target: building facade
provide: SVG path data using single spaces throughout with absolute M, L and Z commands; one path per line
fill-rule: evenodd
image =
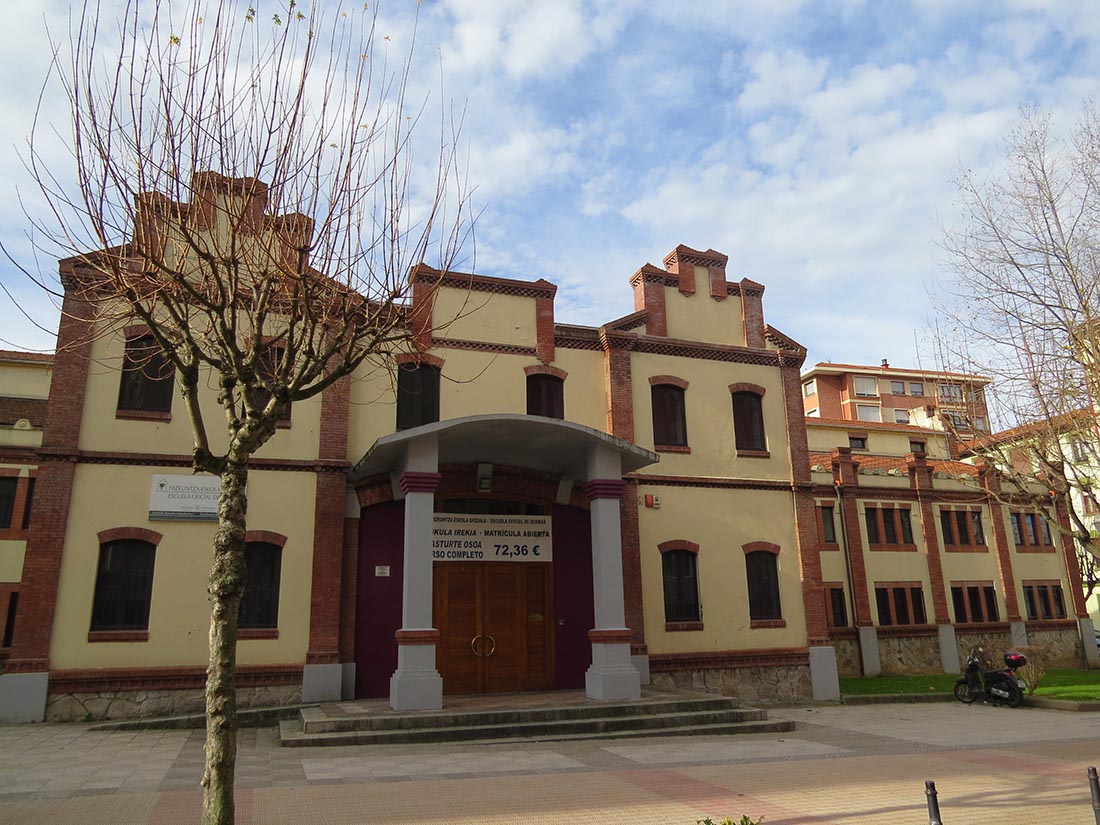
M 763 284 L 726 278 L 726 255 L 682 246 L 630 277 L 636 311 L 597 328 L 558 322 L 553 283 L 414 269 L 407 352 L 369 363 L 310 400 L 296 402 L 250 465 L 246 589 L 240 615 L 238 687 L 242 707 L 386 695 L 399 710 L 440 708 L 449 693 L 583 688 L 592 699 L 631 698 L 647 683 L 724 692 L 750 704 L 837 697 L 837 656 L 845 673 L 909 661 L 918 669 L 957 668 L 955 627 L 1030 636 L 1049 631 L 1073 649 L 1081 588 L 1058 539 L 1008 542 L 1015 516 L 951 475 L 958 468 L 930 442 L 914 453 L 912 439 L 939 431 L 835 416 L 806 418 L 802 346 L 764 322 Z M 13 428 L 0 476 L 16 478 L 11 509 L 21 528 L 0 544 L 9 612 L 0 685 L 0 714 L 6 719 L 85 719 L 198 711 L 203 705 L 215 480 L 190 474 L 192 435 L 173 384 L 141 324 L 107 326 L 75 288 L 67 291 L 54 360 L 19 359 L 4 367 L 1 396 L 48 396 L 44 426 Z M 886 650 L 901 638 L 936 641 L 938 652 L 907 660 Z M 1058 603 L 1066 614 L 1024 621 L 1027 598 Z M 79 261 L 61 261 L 63 284 L 79 282 Z M 212 389 L 202 400 L 209 422 L 220 415 Z M 39 376 L 21 389 L 20 368 Z M 227 179 L 223 198 L 240 190 Z

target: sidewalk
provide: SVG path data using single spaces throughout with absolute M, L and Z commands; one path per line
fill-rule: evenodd
M 699 817 L 764 818 L 767 825 L 927 823 L 923 781 L 936 780 L 945 825 L 977 822 L 989 817 L 1086 825 L 1094 823 L 1084 767 L 1100 762 L 1100 714 L 926 704 L 780 709 L 770 716 L 796 720 L 799 729 L 789 734 L 546 743 L 474 744 L 295 749 L 278 747 L 272 730 L 243 731 L 238 766 L 238 822 L 260 824 L 343 823 L 563 823 L 693 824 Z M 197 823 L 203 733 L 191 731 L 93 733 L 83 725 L 34 725 L 0 728 L 0 824 Z

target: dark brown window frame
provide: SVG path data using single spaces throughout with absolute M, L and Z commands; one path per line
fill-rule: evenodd
M 658 545 L 662 560 L 662 589 L 666 631 L 699 630 L 703 629 L 698 567 L 698 544 L 683 540 L 674 540 Z M 694 599 L 683 600 L 689 580 L 694 592 Z M 670 601 L 670 581 L 674 582 L 674 598 Z M 685 576 L 686 571 L 691 575 Z
M 729 385 L 733 410 L 734 436 L 735 453 L 737 457 L 760 458 L 771 457 L 767 444 L 767 434 L 763 403 L 766 391 L 765 387 L 745 382 L 741 382 Z
M 983 511 L 979 508 L 957 509 L 942 505 L 939 509 L 939 526 L 942 533 L 945 552 L 990 552 L 982 519 Z
M 1051 580 L 1026 580 L 1021 582 L 1027 621 L 1059 620 L 1067 618 L 1069 611 L 1061 581 Z M 1043 615 L 1048 611 L 1050 615 Z
M 1024 553 L 1050 553 L 1055 552 L 1053 538 L 1046 519 L 1034 511 L 1022 510 L 1015 510 L 1010 512 L 1009 519 L 1014 542 L 1017 552 Z
M 172 404 L 175 392 L 175 369 L 161 351 L 155 339 L 146 326 L 132 326 L 123 331 L 125 337 L 122 367 L 120 371 L 119 390 L 116 406 L 115 418 L 161 421 L 171 421 Z M 151 371 L 158 373 L 158 377 L 152 377 Z M 140 358 L 136 353 L 141 350 Z
M 928 624 L 923 592 L 923 583 L 911 581 L 905 582 L 883 582 L 874 582 L 875 600 L 879 616 L 879 626 L 919 626 Z M 906 621 L 900 621 L 902 617 L 898 610 L 897 591 L 901 591 L 905 601 Z M 883 621 L 883 601 L 879 591 L 885 593 L 887 621 Z M 915 621 L 919 617 L 924 621 Z
M 970 624 L 996 622 L 1000 621 L 1000 609 L 997 601 L 996 590 L 993 581 L 951 581 L 949 587 L 956 624 Z
M 742 546 L 745 558 L 750 627 L 785 627 L 787 622 L 783 619 L 778 564 L 779 546 L 766 542 L 755 542 Z
M 879 504 L 866 504 L 864 508 L 864 526 L 867 532 L 869 550 L 878 551 L 911 552 L 917 549 L 912 521 L 911 506 L 894 506 Z M 907 531 L 909 540 L 904 540 Z M 893 540 L 888 539 L 892 532 Z M 874 524 L 874 535 L 871 531 Z

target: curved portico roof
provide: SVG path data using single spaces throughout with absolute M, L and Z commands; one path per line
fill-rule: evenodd
M 410 445 L 417 440 L 434 437 L 437 441 L 439 464 L 489 463 L 522 467 L 582 480 L 587 480 L 587 456 L 592 447 L 602 445 L 619 453 L 623 474 L 657 462 L 660 456 L 630 442 L 573 422 L 538 416 L 501 413 L 471 416 L 441 421 L 394 433 L 378 439 L 350 471 L 349 478 L 353 481 L 399 469 Z

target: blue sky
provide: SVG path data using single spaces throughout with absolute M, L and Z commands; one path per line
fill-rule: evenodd
M 647 261 L 657 264 L 678 243 L 727 253 L 729 279 L 751 278 L 766 284 L 765 318 L 810 349 L 809 363 L 823 360 L 932 366 L 931 354 L 917 351 L 933 315 L 929 295 L 949 270 L 937 245 L 941 227 L 955 225 L 955 175 L 963 167 L 989 173 L 1022 103 L 1050 110 L 1060 128 L 1069 129 L 1083 100 L 1097 92 L 1100 16 L 1094 1 L 1052 0 L 865 2 L 858 0 L 651 3 L 632 0 L 424 0 L 420 7 L 415 89 L 433 87 L 441 62 L 448 95 L 468 106 L 463 136 L 478 208 L 474 269 L 486 274 L 557 282 L 557 319 L 568 323 L 599 324 L 633 311 L 628 277 Z M 0 36 L 0 74 L 6 88 L 0 120 L 0 238 L 20 255 L 28 255 L 16 196 L 29 186 L 16 149 L 26 140 L 38 86 L 48 67 L 42 19 L 64 20 L 62 4 L 24 2 L 11 12 Z M 6 296 L 0 296 L 0 347 L 49 348 L 51 338 L 24 320 Z M 56 326 L 56 311 L 4 261 L 0 277 L 42 327 Z M 413 1 L 387 0 L 382 10 L 394 49 L 407 45 Z

